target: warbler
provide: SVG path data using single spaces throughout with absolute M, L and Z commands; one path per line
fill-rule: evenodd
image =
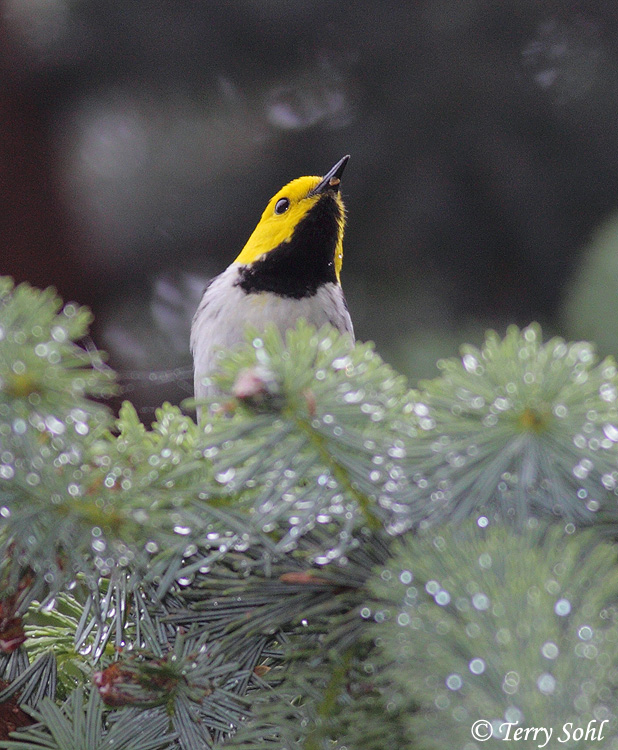
M 275 323 L 282 333 L 301 317 L 318 328 L 327 323 L 354 338 L 353 327 L 340 282 L 345 220 L 345 210 L 340 191 L 341 177 L 349 158 L 346 154 L 323 177 L 305 176 L 291 181 L 271 198 L 259 222 L 235 261 L 207 285 L 192 322 L 190 343 L 194 362 L 195 399 L 206 397 L 209 390 L 202 380 L 216 369 L 216 352 L 223 348 L 231 348 L 244 341 L 244 329 L 248 324 L 262 330 L 268 323 Z

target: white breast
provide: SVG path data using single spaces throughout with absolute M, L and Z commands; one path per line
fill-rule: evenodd
M 201 380 L 216 368 L 216 351 L 225 348 L 231 348 L 244 341 L 244 329 L 247 324 L 262 330 L 268 323 L 276 323 L 282 332 L 294 325 L 300 317 L 317 327 L 329 323 L 342 332 L 347 332 L 354 338 L 352 323 L 345 302 L 341 287 L 333 282 L 322 286 L 314 296 L 300 299 L 287 298 L 268 292 L 252 293 L 248 294 L 235 284 L 238 278 L 239 264 L 233 264 L 208 285 L 193 319 L 191 334 L 191 350 L 194 358 L 195 398 L 202 398 L 208 394 Z

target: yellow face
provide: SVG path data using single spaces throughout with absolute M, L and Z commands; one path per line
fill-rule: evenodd
M 296 227 L 306 214 L 323 196 L 310 194 L 321 181 L 322 177 L 306 176 L 294 180 L 282 188 L 269 202 L 258 224 L 235 262 L 248 265 L 254 262 L 284 242 L 289 242 Z M 343 217 L 339 228 L 334 262 L 337 280 L 339 280 L 343 254 L 342 244 L 343 240 L 344 221 Z M 344 205 L 338 192 L 333 194 L 341 208 L 341 217 L 344 216 Z

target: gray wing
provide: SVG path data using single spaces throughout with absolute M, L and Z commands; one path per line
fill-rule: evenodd
M 328 322 L 341 332 L 349 334 L 354 342 L 354 333 L 353 326 L 343 291 L 340 285 L 330 284 L 323 289 L 328 296 L 329 304 L 324 308 L 329 311 Z

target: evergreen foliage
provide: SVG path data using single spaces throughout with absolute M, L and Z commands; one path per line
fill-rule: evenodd
M 615 519 L 618 508 L 618 475 L 616 468 L 618 433 L 618 371 L 611 357 L 598 364 L 593 348 L 585 342 L 569 344 L 556 337 L 543 345 L 539 326 L 533 325 L 521 331 L 511 326 L 503 340 L 490 331 L 482 348 L 462 346 L 462 358 L 439 362 L 443 377 L 425 383 L 414 409 L 419 433 L 409 452 L 407 473 L 415 481 L 408 494 L 416 519 L 459 520 L 483 512 L 521 523 L 531 513 L 559 515 L 590 523 L 599 512 L 608 520 Z
M 547 726 L 607 718 L 606 733 L 615 732 L 614 700 L 618 672 L 616 614 L 618 579 L 613 543 L 618 481 L 618 375 L 613 360 L 597 363 L 589 344 L 542 343 L 539 327 L 489 335 L 482 349 L 464 348 L 461 359 L 441 362 L 442 376 L 414 391 L 366 344 L 351 345 L 334 331 L 300 324 L 282 339 L 275 330 L 249 331 L 245 348 L 222 354 L 216 394 L 204 406 L 200 427 L 178 408 L 163 404 L 150 428 L 143 427 L 132 405 L 125 402 L 116 421 L 102 401 L 116 387 L 100 353 L 79 345 L 89 323 L 89 312 L 46 293 L 0 281 L 0 702 L 17 699 L 36 724 L 0 740 L 0 748 L 139 748 L 196 750 L 211 747 L 342 748 L 475 747 L 469 728 L 478 717 L 497 724 L 509 721 Z
M 554 727 L 553 748 L 559 740 L 566 747 L 613 747 L 618 725 L 618 626 L 617 615 L 618 571 L 615 546 L 600 542 L 594 533 L 533 524 L 516 534 L 500 526 L 479 529 L 476 524 L 441 528 L 397 545 L 396 554 L 371 585 L 377 597 L 371 613 L 388 665 L 379 680 L 397 688 L 397 700 L 403 706 L 411 746 L 422 748 L 464 747 L 471 742 L 471 726 L 480 720 L 491 722 L 494 736 L 479 747 L 502 748 L 508 722 L 525 727 Z M 586 727 L 591 720 L 604 721 L 605 741 L 569 742 L 561 727 Z

